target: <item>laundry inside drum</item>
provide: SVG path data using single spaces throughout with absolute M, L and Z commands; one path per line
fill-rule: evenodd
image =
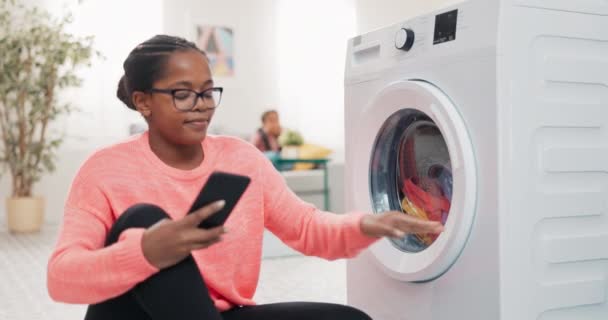
M 398 151 L 397 164 L 396 186 L 399 191 L 399 197 L 401 209 L 404 213 L 421 219 L 441 222 L 444 226 L 449 216 L 453 187 L 452 174 L 449 153 L 444 139 L 439 129 L 431 120 L 415 122 L 408 126 L 402 135 Z M 428 247 L 437 239 L 438 235 L 430 234 L 415 234 L 409 236 L 411 241 L 417 242 L 423 248 Z

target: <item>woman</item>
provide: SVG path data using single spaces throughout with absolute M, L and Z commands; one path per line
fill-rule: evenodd
M 438 233 L 442 231 L 441 223 L 420 221 L 398 212 L 370 215 L 355 213 L 342 216 L 321 212 L 297 198 L 288 188 L 281 176 L 255 147 L 239 140 L 226 137 L 205 136 L 208 126 L 220 101 L 222 89 L 214 87 L 207 58 L 193 43 L 172 36 L 156 36 L 135 47 L 124 63 L 124 75 L 119 82 L 117 95 L 126 106 L 139 112 L 147 121 L 149 129 L 146 133 L 94 153 L 81 168 L 74 180 L 66 203 L 62 232 L 48 266 L 48 290 L 54 300 L 70 303 L 90 304 L 85 319 L 312 319 L 370 319 L 363 312 L 346 306 L 320 303 L 284 303 L 256 306 L 252 299 L 257 283 L 260 265 L 263 230 L 267 228 L 292 247 L 306 254 L 332 259 L 354 256 L 381 236 L 401 237 L 406 233 Z M 197 228 L 198 224 L 223 206 L 222 202 L 214 203 L 186 216 L 187 211 L 209 175 L 217 170 L 250 176 L 252 182 L 224 226 L 206 230 Z

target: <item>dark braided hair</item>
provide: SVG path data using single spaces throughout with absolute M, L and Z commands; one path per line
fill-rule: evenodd
M 164 35 L 157 35 L 136 46 L 131 52 L 123 64 L 124 74 L 119 81 L 117 91 L 117 97 L 129 108 L 135 110 L 135 106 L 132 100 L 132 92 L 137 91 L 146 92 L 152 88 L 154 82 L 163 76 L 164 68 L 169 56 L 176 51 L 195 50 L 206 56 L 205 52 L 199 49 L 194 43 L 179 37 Z

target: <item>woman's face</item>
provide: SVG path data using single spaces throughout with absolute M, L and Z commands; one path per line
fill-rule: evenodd
M 180 145 L 188 145 L 199 144 L 205 138 L 208 127 L 214 113 L 214 109 L 210 109 L 202 98 L 198 98 L 195 106 L 192 110 L 183 112 L 176 109 L 172 95 L 161 93 L 150 93 L 148 101 L 150 113 L 147 117 L 151 130 L 155 130 L 159 133 L 169 142 Z M 207 59 L 199 52 L 195 50 L 185 50 L 172 53 L 166 62 L 163 77 L 155 82 L 153 86 L 156 89 L 187 89 L 200 92 L 213 87 L 213 81 Z

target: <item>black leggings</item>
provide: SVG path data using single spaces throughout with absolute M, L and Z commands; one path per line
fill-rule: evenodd
M 149 320 L 195 320 L 297 320 L 301 319 L 328 320 L 338 319 L 343 320 L 370 320 L 369 316 L 354 308 L 336 304 L 296 302 L 237 307 L 221 313 L 216 309 L 198 268 L 193 258 L 190 256 L 181 262 L 169 268 L 164 269 L 136 286 L 129 291 L 119 296 L 94 305 L 90 305 L 85 316 L 85 320 Z M 121 215 L 108 234 L 105 245 L 109 245 L 116 242 L 123 231 L 129 228 L 147 228 L 159 221 L 169 217 L 162 209 L 156 206 L 143 204 L 133 206 Z

